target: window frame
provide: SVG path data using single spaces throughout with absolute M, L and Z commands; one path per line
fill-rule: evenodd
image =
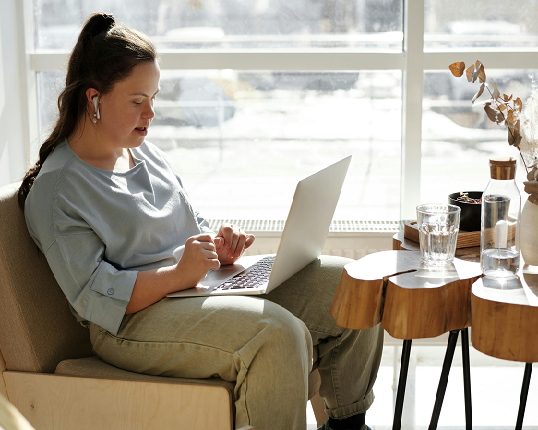
M 429 71 L 447 70 L 448 65 L 456 61 L 473 62 L 478 58 L 490 69 L 506 69 L 509 63 L 513 68 L 538 69 L 538 49 L 497 50 L 492 48 L 440 51 L 424 50 L 424 16 L 425 0 L 403 0 L 403 43 L 401 52 L 367 52 L 356 50 L 323 50 L 308 52 L 297 49 L 289 50 L 264 49 L 246 50 L 239 49 L 217 50 L 160 50 L 161 69 L 199 69 L 272 70 L 330 71 L 353 70 L 364 71 L 373 70 L 398 71 L 402 72 L 401 160 L 400 219 L 415 219 L 415 206 L 420 203 L 423 99 L 423 88 L 424 72 Z M 23 112 L 27 112 L 23 121 L 27 128 L 24 145 L 25 162 L 29 164 L 33 157 L 31 142 L 38 142 L 37 82 L 37 72 L 62 70 L 67 62 L 68 52 L 49 51 L 35 51 L 33 40 L 33 0 L 23 0 L 20 4 L 19 16 L 24 24 L 19 32 L 25 52 L 24 58 L 26 74 Z

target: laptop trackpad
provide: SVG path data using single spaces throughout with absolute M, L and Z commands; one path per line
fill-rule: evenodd
M 245 266 L 235 263 L 237 264 L 222 266 L 217 270 L 210 270 L 206 276 L 198 286 L 199 287 L 216 287 L 229 278 L 242 271 L 245 270 Z
M 253 265 L 263 258 L 268 256 L 265 253 L 264 255 L 244 256 L 239 259 L 235 264 L 222 266 L 216 271 L 211 270 L 198 286 L 204 288 L 215 287 L 219 285 L 223 282 Z

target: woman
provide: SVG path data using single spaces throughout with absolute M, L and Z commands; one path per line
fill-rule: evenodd
M 102 359 L 118 367 L 139 373 L 192 378 L 220 377 L 235 383 L 236 428 L 252 424 L 256 429 L 304 429 L 307 377 L 311 367 L 313 345 L 318 347 L 322 394 L 330 417 L 324 429 L 360 429 L 364 424 L 364 413 L 373 401 L 372 389 L 381 357 L 382 333 L 379 327 L 363 331 L 346 330 L 337 326 L 328 314 L 346 259 L 324 257 L 315 261 L 263 298 L 229 296 L 177 299 L 165 298 L 166 294 L 195 286 L 209 270 L 236 261 L 255 239 L 235 226 L 222 226 L 216 235 L 208 228 L 208 224 L 192 207 L 179 180 L 163 153 L 144 139 L 154 116 L 153 103 L 159 88 L 160 72 L 154 47 L 148 37 L 130 28 L 117 26 L 112 15 L 93 14 L 85 24 L 69 60 L 65 90 L 59 95 L 59 118 L 49 138 L 42 144 L 39 161 L 27 174 L 19 190 L 19 202 L 24 209 L 29 231 L 45 256 L 77 319 L 88 322 L 93 349 Z

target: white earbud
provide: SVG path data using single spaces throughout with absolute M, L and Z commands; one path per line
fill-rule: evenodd
M 94 113 L 92 120 L 93 123 L 96 123 L 99 118 L 100 120 L 99 104 L 100 100 L 99 96 L 95 96 L 93 99 L 94 109 L 95 110 Z

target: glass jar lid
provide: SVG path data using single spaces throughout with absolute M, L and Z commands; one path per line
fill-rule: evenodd
M 500 180 L 513 180 L 515 177 L 516 163 L 516 159 L 511 157 L 496 157 L 489 160 L 490 170 L 490 175 L 491 179 Z

